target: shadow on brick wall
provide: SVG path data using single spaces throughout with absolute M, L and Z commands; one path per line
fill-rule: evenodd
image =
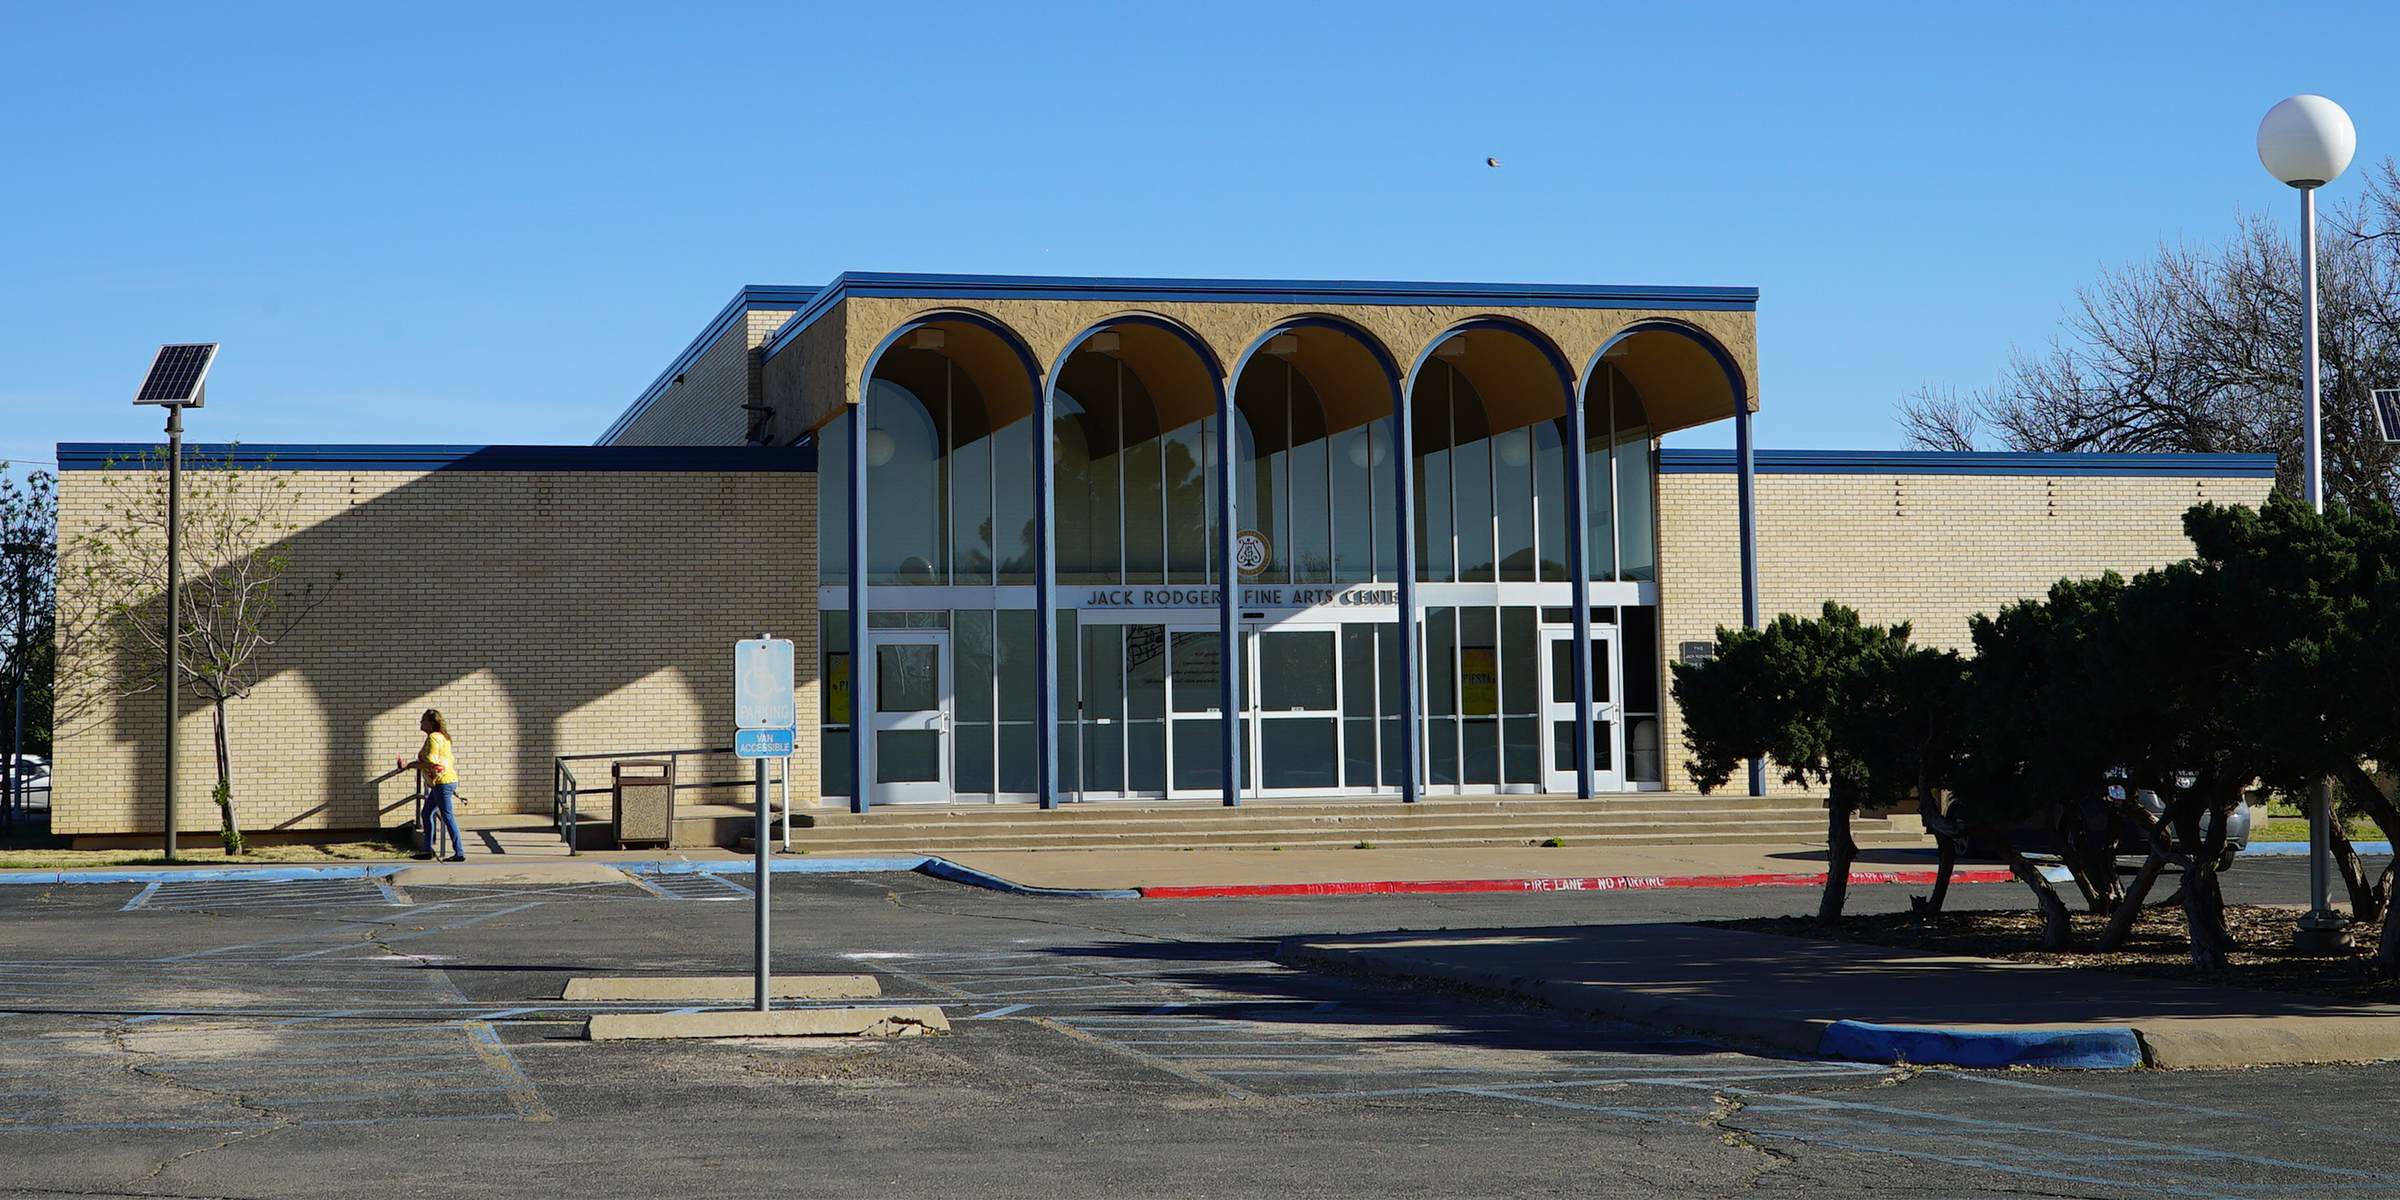
M 415 754 L 422 709 L 442 708 L 458 746 L 467 812 L 549 811 L 554 755 L 724 745 L 731 732 L 731 643 L 763 631 L 814 641 L 814 566 L 783 548 L 801 546 L 805 477 L 781 457 L 767 470 L 542 471 L 480 468 L 472 454 L 450 468 L 415 475 L 319 470 L 290 471 L 305 528 L 280 542 L 294 583 L 316 583 L 329 594 L 282 642 L 258 655 L 254 695 L 231 705 L 230 724 L 245 829 L 380 828 L 407 818 L 410 777 L 393 769 L 395 756 Z M 158 828 L 160 698 L 124 701 L 72 739 L 105 738 L 61 751 L 126 782 L 114 817 L 90 812 L 64 833 Z M 214 765 L 205 724 L 184 725 L 182 826 L 214 825 L 207 796 Z M 727 760 L 685 768 L 728 779 L 747 774 Z M 587 785 L 606 783 L 605 763 L 588 765 Z

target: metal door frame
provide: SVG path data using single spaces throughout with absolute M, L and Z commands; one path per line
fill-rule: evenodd
M 939 647 L 939 708 L 889 715 L 881 710 L 878 695 L 852 696 L 852 718 L 865 722 L 868 735 L 874 737 L 886 731 L 932 729 L 942 734 L 937 758 L 941 779 L 934 781 L 896 783 L 870 782 L 864 785 L 874 805 L 952 803 L 957 775 L 954 761 L 955 739 L 951 736 L 955 722 L 955 657 L 951 630 L 923 628 L 865 629 L 863 650 L 872 657 L 885 645 L 930 644 Z M 868 757 L 873 769 L 880 774 L 883 759 L 879 737 L 873 754 Z M 879 692 L 882 678 L 881 662 L 872 663 L 872 677 Z M 853 679 L 859 674 L 853 666 Z
M 1572 680 L 1565 681 L 1570 700 L 1556 700 L 1562 681 L 1555 679 L 1557 644 L 1567 644 L 1572 666 L 1576 636 L 1572 625 L 1543 625 L 1539 631 L 1541 646 L 1539 663 L 1543 678 L 1541 750 L 1544 764 L 1543 785 L 1544 793 L 1574 795 L 1578 792 L 1576 764 L 1560 769 L 1555 759 L 1554 724 L 1561 720 L 1581 720 L 1591 728 L 1594 765 L 1592 784 L 1594 793 L 1627 792 L 1623 710 L 1623 664 L 1617 626 L 1593 623 L 1588 629 L 1592 647 L 1606 668 L 1606 678 L 1593 678 L 1595 694 L 1605 682 L 1608 701 L 1592 701 L 1586 714 L 1577 714 Z M 1599 767 L 1599 760 L 1605 752 L 1608 767 Z

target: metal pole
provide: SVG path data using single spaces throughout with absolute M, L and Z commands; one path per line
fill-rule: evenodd
M 1239 806 L 1243 742 L 1242 668 L 1244 664 L 1240 632 L 1241 573 L 1235 561 L 1238 539 L 1237 471 L 1239 440 L 1236 430 L 1238 377 L 1219 391 L 1215 433 L 1216 545 L 1220 655 L 1220 730 L 1221 804 L 1227 807 Z
M 1034 509 L 1035 595 L 1035 698 L 1037 763 L 1037 808 L 1054 811 L 1060 798 L 1058 736 L 1061 722 L 1074 716 L 1058 712 L 1058 624 L 1055 516 L 1056 498 L 1055 387 L 1062 360 L 1037 382 L 1036 409 L 1032 417 Z
M 1571 517 L 1564 524 L 1571 532 L 1567 549 L 1568 576 L 1573 583 L 1571 693 L 1576 715 L 1573 724 L 1576 795 L 1587 800 L 1595 796 L 1595 734 L 1591 714 L 1592 681 L 1590 670 L 1592 631 L 1590 620 L 1590 529 L 1586 456 L 1589 451 L 1587 395 L 1590 384 L 1588 375 L 1582 389 L 1569 384 L 1566 420 L 1565 475 L 1566 494 L 1564 501 Z
M 859 402 L 850 408 L 845 450 L 847 456 L 846 553 L 850 675 L 847 751 L 850 763 L 851 812 L 863 814 L 870 809 L 868 721 L 871 696 L 872 655 L 868 637 L 865 530 L 867 498 L 866 451 L 870 402 L 863 382 Z
M 2313 511 L 2321 515 L 2324 510 L 2319 335 L 2317 239 L 2313 188 L 2301 188 L 2301 260 L 2304 326 L 2305 445 L 2304 452 L 2304 489 Z M 2309 809 L 2309 843 L 2310 911 L 2301 918 L 2295 941 L 2300 948 L 2327 951 L 2345 948 L 2353 942 L 2344 916 L 2332 909 L 2330 894 L 2330 829 L 2332 809 L 2330 780 L 2319 779 L 2312 788 Z
M 770 990 L 771 969 L 769 944 L 770 860 L 769 841 L 770 827 L 766 759 L 754 759 L 754 914 L 755 1009 L 761 1012 L 770 1011 Z
M 2302 275 L 2304 323 L 2305 429 L 2304 486 L 2307 498 L 2314 511 L 2320 514 L 2325 510 L 2321 456 L 2321 401 L 2317 269 L 2317 246 L 2313 188 L 2302 188 L 2301 193 L 2302 231 Z
M 164 831 L 163 856 L 171 862 L 177 859 L 177 780 L 180 673 L 180 557 L 181 553 L 180 516 L 181 405 L 169 404 L 166 428 L 170 440 L 168 506 L 166 608 L 167 653 L 165 678 L 164 777 Z
M 1396 586 L 1400 714 L 1401 802 L 1420 803 L 1424 776 L 1422 617 L 1415 586 L 1419 567 L 1414 541 L 1418 531 L 1415 520 L 1413 388 L 1416 374 L 1393 380 L 1392 453 L 1393 460 L 1396 557 Z
M 1754 630 L 1760 627 L 1755 505 L 1755 452 L 1746 398 L 1737 398 L 1735 421 L 1737 464 L 1737 498 L 1743 619 L 1745 628 Z M 1754 758 L 1747 763 L 1748 795 L 1755 797 L 1764 796 L 1764 768 L 1762 760 Z

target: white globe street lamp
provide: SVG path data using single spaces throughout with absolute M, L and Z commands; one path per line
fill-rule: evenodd
M 2301 192 L 2301 256 L 2304 326 L 2304 490 L 2313 509 L 2322 514 L 2324 502 L 2317 288 L 2317 253 L 2314 190 L 2331 182 L 2349 166 L 2356 149 L 2356 131 L 2347 113 L 2337 103 L 2316 94 L 2288 97 L 2269 110 L 2257 130 L 2257 149 L 2261 162 L 2272 176 Z M 2329 782 L 2320 781 L 2312 792 L 2310 818 L 2311 911 L 2299 919 L 2294 947 L 2307 952 L 2332 952 L 2347 949 L 2353 942 L 2344 917 L 2332 909 L 2329 898 L 2331 801 Z

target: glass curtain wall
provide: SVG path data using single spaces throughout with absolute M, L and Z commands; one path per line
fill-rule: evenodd
M 1426 679 L 1426 785 L 1443 788 L 1538 791 L 1542 782 L 1540 609 L 1530 606 L 1427 607 L 1422 625 Z
M 867 585 L 992 586 L 1034 582 L 1031 413 L 994 413 L 970 375 L 940 351 L 896 346 L 879 359 L 860 408 L 838 415 L 816 431 L 819 586 L 841 588 L 849 581 L 849 442 L 852 420 L 866 420 Z M 874 612 L 869 628 L 941 628 L 949 631 L 953 686 L 938 700 L 949 721 L 950 778 L 958 795 L 1029 793 L 1036 787 L 1031 610 L 964 609 L 906 613 Z M 821 781 L 825 795 L 850 794 L 848 751 L 854 624 L 846 611 L 822 612 Z
M 1567 582 L 1567 523 L 1565 519 L 1565 416 L 1555 398 L 1547 402 L 1505 396 L 1512 417 L 1497 420 L 1465 372 L 1438 358 L 1427 362 L 1412 393 L 1416 460 L 1418 579 L 1424 582 Z
M 867 573 L 870 586 L 1030 584 L 1033 580 L 1032 424 L 1027 413 L 995 416 L 971 378 L 937 349 L 895 348 L 878 365 L 861 406 L 818 430 L 820 583 L 839 588 L 847 582 L 848 421 L 866 420 Z M 1217 578 L 1212 413 L 1164 412 L 1139 375 L 1108 353 L 1081 352 L 1060 369 L 1056 424 L 1059 581 L 1062 585 L 1212 584 Z M 1282 357 L 1257 357 L 1235 386 L 1237 522 L 1270 542 L 1256 585 L 1337 585 L 1391 581 L 1395 569 L 1390 412 L 1333 412 L 1303 371 Z M 1436 357 L 1420 373 L 1414 390 L 1419 578 L 1428 582 L 1566 582 L 1565 417 L 1509 396 L 1485 398 L 1455 364 Z M 1104 795 L 1201 794 L 1218 788 L 1221 654 L 1216 632 L 1161 624 L 1081 624 L 1072 609 L 1059 614 L 1060 791 Z M 1468 791 L 1537 789 L 1543 771 L 1541 611 L 1532 607 L 1460 605 L 1423 611 L 1427 786 Z M 1306 779 L 1273 768 L 1261 782 L 1353 791 L 1399 785 L 1398 641 L 1385 624 L 1365 620 L 1326 629 L 1334 664 L 1308 676 L 1335 698 L 1261 695 L 1276 673 L 1261 662 L 1245 697 L 1289 726 L 1254 730 L 1246 744 L 1314 737 Z M 945 613 L 956 693 L 948 697 L 955 792 L 968 797 L 1032 792 L 1037 751 L 1032 611 L 973 607 Z M 1654 467 L 1645 407 L 1629 379 L 1604 362 L 1584 387 L 1591 578 L 1634 581 L 1655 579 Z M 1627 778 L 1652 783 L 1660 777 L 1656 610 L 1627 606 L 1620 619 Z M 822 613 L 824 791 L 845 795 L 854 627 L 846 612 Z M 1334 714 L 1331 736 L 1298 714 Z
M 1060 369 L 1054 415 L 1058 580 L 1062 584 L 1206 584 L 1214 579 L 1213 415 L 1207 412 L 1163 413 L 1138 375 L 1110 354 L 1079 351 Z
M 1235 391 L 1240 461 L 1237 465 L 1236 521 L 1267 539 L 1269 558 L 1260 571 L 1244 580 L 1261 586 L 1363 583 L 1394 580 L 1397 563 L 1393 484 L 1388 466 L 1392 443 L 1389 401 L 1377 404 L 1372 411 L 1330 412 L 1305 374 L 1283 358 L 1262 355 L 1246 365 Z
M 1029 414 L 1006 414 L 997 422 L 972 378 L 939 350 L 894 347 L 880 359 L 865 395 L 868 528 L 866 532 L 868 584 L 878 586 L 1027 584 L 1033 581 L 1032 447 Z M 819 462 L 845 459 L 848 413 L 823 427 Z M 827 538 L 821 542 L 821 557 L 848 549 Z M 835 572 L 821 577 L 836 583 Z
M 1647 581 L 1656 579 L 1654 460 L 1646 410 L 1632 383 L 1615 367 L 1604 362 L 1588 379 L 1585 392 L 1587 512 L 1591 580 Z

